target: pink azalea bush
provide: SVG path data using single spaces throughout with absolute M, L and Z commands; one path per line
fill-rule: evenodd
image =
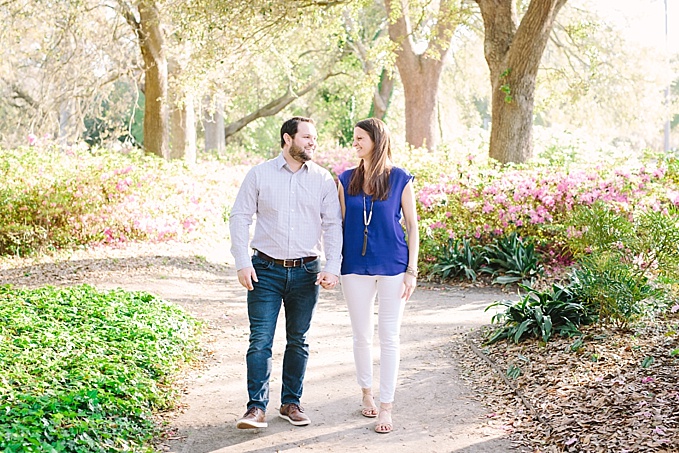
M 356 151 L 352 148 L 322 148 L 317 150 L 314 156 L 314 162 L 315 162 L 329 170 L 334 176 L 337 176 L 347 169 L 356 166 L 360 160 L 356 156 Z
M 14 150 L 0 150 L 0 193 L 4 201 L 0 205 L 0 254 L 23 254 L 46 248 L 57 248 L 97 243 L 122 244 L 132 241 L 192 240 L 206 234 L 225 234 L 223 218 L 225 208 L 231 203 L 241 179 L 249 166 L 229 165 L 216 161 L 204 162 L 194 168 L 189 168 L 180 162 L 169 162 L 137 152 L 126 155 L 105 151 L 93 151 L 86 148 L 60 148 L 56 146 L 33 146 Z
M 493 238 L 517 231 L 522 237 L 535 237 L 544 252 L 555 259 L 564 255 L 569 237 L 580 234 L 585 225 L 578 228 L 568 227 L 570 215 L 575 207 L 603 202 L 617 211 L 631 215 L 637 210 L 663 210 L 667 205 L 679 203 L 679 194 L 666 176 L 666 167 L 662 162 L 650 167 L 617 168 L 613 165 L 564 169 L 552 166 L 498 167 L 465 161 L 452 164 L 436 176 L 420 184 L 417 197 L 425 262 L 432 259 L 439 245 L 449 238 L 471 238 L 481 244 L 492 242 Z

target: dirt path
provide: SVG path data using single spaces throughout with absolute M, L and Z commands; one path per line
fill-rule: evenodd
M 276 452 L 292 450 L 323 452 L 383 451 L 392 452 L 486 452 L 499 453 L 512 451 L 504 431 L 485 415 L 490 411 L 474 400 L 471 392 L 460 379 L 454 357 L 454 335 L 488 323 L 491 315 L 482 311 L 491 301 L 504 297 L 500 292 L 489 289 L 418 289 L 407 306 L 402 329 L 402 357 L 394 411 L 395 432 L 380 436 L 372 430 L 374 421 L 360 416 L 360 392 L 354 377 L 349 318 L 339 290 L 323 291 L 309 337 L 311 352 L 302 404 L 313 421 L 308 427 L 295 427 L 275 416 L 280 394 L 280 373 L 284 343 L 284 329 L 279 321 L 274 348 L 274 364 L 267 430 L 236 430 L 235 421 L 244 412 L 247 401 L 244 360 L 248 331 L 244 289 L 238 285 L 226 244 L 212 244 L 203 248 L 165 245 L 131 250 L 112 250 L 81 252 L 61 261 L 3 263 L 0 273 L 0 284 L 28 285 L 89 283 L 103 289 L 118 287 L 151 292 L 184 307 L 195 316 L 207 321 L 206 346 L 210 358 L 203 369 L 191 371 L 186 378 L 186 390 L 180 411 L 170 418 L 174 433 L 161 447 L 166 451 L 177 453 Z

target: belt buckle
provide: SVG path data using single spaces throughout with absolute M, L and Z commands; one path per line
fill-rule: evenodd
M 296 259 L 284 259 L 283 262 L 283 267 L 286 268 L 294 267 L 298 266 L 295 264 L 295 262 L 300 260 Z M 291 264 L 288 264 L 289 263 Z

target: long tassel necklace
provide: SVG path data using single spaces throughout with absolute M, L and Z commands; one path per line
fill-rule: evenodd
M 366 198 L 363 194 L 363 212 L 364 230 L 364 234 L 362 251 L 361 255 L 365 257 L 367 247 L 368 233 L 368 225 L 370 224 L 372 217 L 374 200 L 371 198 L 370 210 L 367 214 L 366 203 Z

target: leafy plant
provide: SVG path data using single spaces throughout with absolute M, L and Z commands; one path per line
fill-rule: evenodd
M 449 239 L 447 245 L 443 249 L 443 253 L 437 257 L 437 262 L 431 267 L 431 274 L 440 276 L 443 279 L 451 278 L 463 275 L 467 279 L 475 281 L 478 273 L 486 260 L 482 247 L 473 244 L 466 238 L 461 239 Z
M 513 363 L 511 364 L 510 364 L 506 372 L 506 375 L 510 378 L 514 380 L 521 376 L 522 375 L 522 371 L 520 367 Z
M 492 316 L 492 323 L 501 325 L 490 336 L 485 344 L 491 344 L 504 339 L 508 339 L 517 343 L 526 338 L 531 337 L 538 338 L 546 342 L 555 334 L 566 336 L 574 336 L 579 334 L 578 326 L 590 323 L 592 320 L 585 306 L 577 302 L 569 287 L 555 283 L 549 290 L 541 291 L 525 285 L 518 285 L 527 292 L 516 301 L 506 300 L 497 301 L 486 308 L 486 312 L 495 307 L 505 307 L 505 311 Z
M 655 358 L 652 356 L 646 356 L 642 361 L 641 363 L 641 367 L 645 369 L 646 368 L 648 368 L 655 362 Z
M 512 283 L 520 281 L 525 284 L 528 284 L 545 271 L 541 263 L 540 254 L 536 251 L 534 241 L 530 239 L 525 241 L 515 232 L 511 232 L 510 234 L 499 238 L 496 242 L 484 247 L 484 249 L 488 264 L 481 269 L 481 272 L 485 272 L 493 275 L 502 274 L 494 279 L 492 283 L 505 284 Z

